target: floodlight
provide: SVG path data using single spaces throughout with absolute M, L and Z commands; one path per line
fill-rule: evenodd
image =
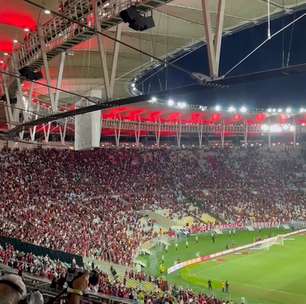
M 286 113 L 290 114 L 291 112 L 292 114 L 292 110 L 291 107 L 287 107 L 286 109 Z
M 222 108 L 220 105 L 216 105 L 215 107 L 215 111 L 219 112 L 220 110 L 221 112 Z
M 169 99 L 167 103 L 169 107 L 170 106 L 173 106 L 175 103 L 173 99 Z
M 240 109 L 241 114 L 242 113 L 246 113 L 247 112 L 247 108 L 244 106 L 243 105 Z
M 187 106 L 186 102 L 178 102 L 177 106 L 179 106 L 177 107 L 183 109 L 187 107 Z
M 157 97 L 153 96 L 149 101 L 149 102 L 154 103 L 158 102 L 157 101 Z
M 236 108 L 234 106 L 230 106 L 228 109 L 228 112 L 236 112 Z

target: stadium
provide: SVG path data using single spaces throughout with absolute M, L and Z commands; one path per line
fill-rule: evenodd
M 0 304 L 84 303 L 171 304 L 269 304 L 306 303 L 305 273 L 306 227 L 306 90 L 306 45 L 303 40 L 306 22 L 306 0 L 0 0 Z

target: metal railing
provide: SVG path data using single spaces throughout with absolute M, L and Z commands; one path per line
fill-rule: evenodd
M 38 68 L 43 65 L 42 48 L 46 52 L 48 60 L 50 60 L 62 52 L 69 49 L 78 44 L 89 39 L 95 34 L 94 29 L 94 10 L 92 0 L 73 0 L 66 1 L 64 6 L 59 9 L 60 14 L 68 17 L 71 21 L 60 16 L 56 16 L 38 28 L 38 31 L 29 33 L 23 44 L 14 50 L 14 54 L 16 67 L 19 69 L 26 66 L 34 68 Z M 119 15 L 122 10 L 126 9 L 132 5 L 136 5 L 140 11 L 147 11 L 154 7 L 160 6 L 172 0 L 97 0 L 97 13 L 100 19 L 101 27 L 103 31 L 109 29 L 123 21 Z M 74 23 L 72 20 L 82 23 L 84 26 Z

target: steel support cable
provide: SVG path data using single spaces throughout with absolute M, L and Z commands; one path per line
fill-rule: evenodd
M 11 104 L 12 105 L 8 105 L 6 102 L 4 103 L 3 104 L 4 107 L 14 109 L 22 111 L 20 112 L 24 112 L 28 113 L 42 117 L 44 117 L 44 116 L 37 112 L 29 110 L 24 109 Z
M 120 44 L 135 51 L 153 59 L 165 65 L 165 64 L 169 65 L 174 68 L 189 75 L 192 79 L 192 72 L 181 67 L 175 64 L 167 62 L 167 61 L 153 55 L 149 53 L 131 45 L 121 40 L 119 40 L 107 34 L 89 26 L 88 25 L 78 21 L 54 11 L 49 9 L 42 5 L 36 3 L 31 0 L 24 0 L 25 2 L 38 8 L 42 10 L 46 10 L 47 9 L 54 15 L 67 20 L 68 21 L 76 24 L 91 31 L 96 34 L 100 35 Z
M 60 92 L 72 95 L 76 97 L 82 98 L 87 100 L 95 104 L 96 102 L 95 100 L 87 96 L 86 96 L 76 93 L 60 88 L 37 81 L 33 80 L 30 80 L 20 75 L 5 71 L 1 70 L 0 69 L 0 73 L 8 76 L 20 79 L 25 81 L 29 81 L 38 85 L 52 89 L 60 91 Z
M 201 45 L 179 56 L 171 61 L 172 63 L 176 62 L 193 53 L 199 49 L 203 47 L 203 45 Z M 141 79 L 142 84 L 144 82 L 145 82 L 160 72 L 161 72 L 164 67 L 162 66 L 160 66 L 155 69 L 158 71 L 154 71 L 154 72 L 143 79 Z
M 300 20 L 306 16 L 306 13 L 303 13 L 303 14 L 286 25 L 279 30 L 273 33 L 270 37 L 271 38 L 267 38 L 248 54 L 244 57 L 236 64 L 231 68 L 224 74 L 223 73 L 222 78 L 224 78 L 227 76 L 239 66 L 244 62 L 259 49 L 263 46 L 269 41 L 276 36 L 281 33 L 288 28 L 293 25 Z
M 293 37 L 295 28 L 295 25 L 293 25 L 291 29 L 289 43 L 287 58 L 286 62 L 286 66 L 289 66 L 290 61 L 291 57 L 291 53 L 293 41 Z

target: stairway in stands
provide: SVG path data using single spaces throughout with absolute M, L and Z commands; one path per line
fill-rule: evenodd
M 89 39 L 96 34 L 88 28 L 93 26 L 93 8 L 91 0 L 72 0 L 64 7 L 62 7 L 59 13 L 88 26 L 83 27 L 59 16 L 55 16 L 40 28 L 43 41 L 45 45 L 45 50 L 48 60 L 50 60 L 61 53 Z M 17 64 L 19 69 L 26 66 L 34 68 L 40 68 L 43 64 L 42 51 L 41 53 L 42 44 L 38 32 L 30 33 L 28 40 L 14 53 L 17 58 Z M 119 15 L 121 11 L 131 6 L 131 1 L 125 0 L 97 0 L 98 13 L 100 20 L 102 30 L 105 31 L 119 24 L 122 20 Z M 137 7 L 140 12 L 146 12 L 152 9 L 165 4 L 173 0 L 138 0 Z

